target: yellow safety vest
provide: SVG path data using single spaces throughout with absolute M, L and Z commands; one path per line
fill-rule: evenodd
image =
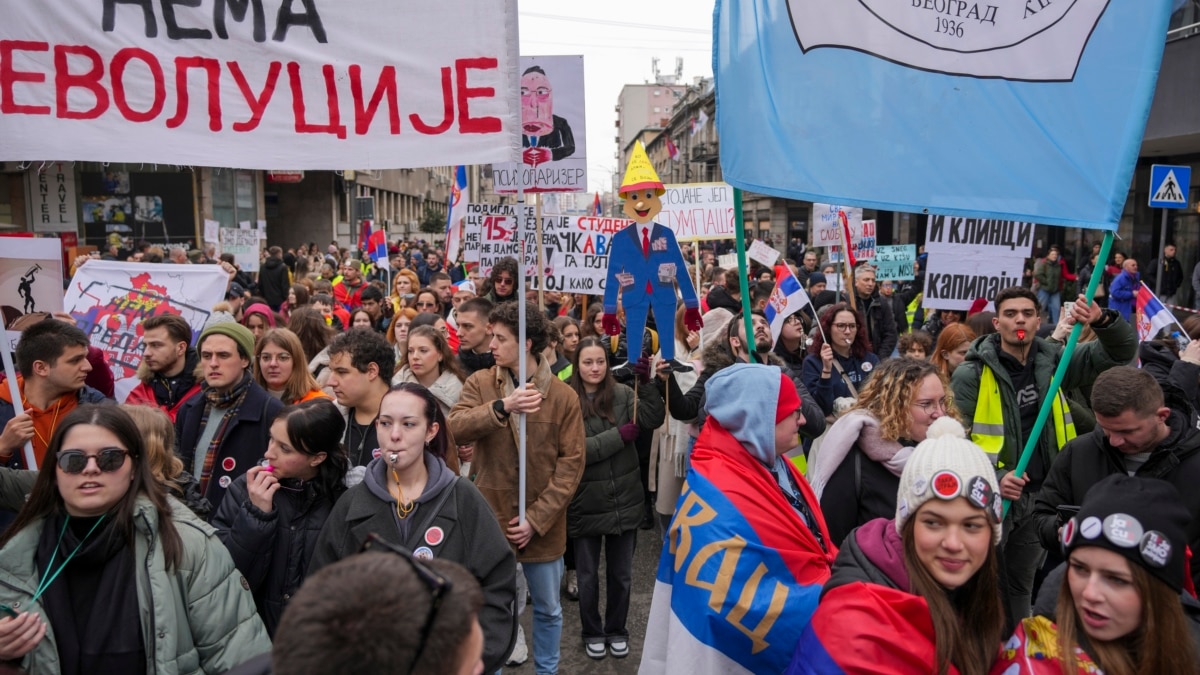
M 1000 392 L 997 380 L 990 367 L 982 365 L 980 382 L 972 428 L 971 440 L 982 448 L 997 468 L 1008 468 L 1001 458 L 1005 437 L 1005 427 Z M 1057 448 L 1061 450 L 1065 443 L 1076 437 L 1076 432 L 1068 401 L 1060 389 L 1056 396 L 1052 405 L 1052 417 Z
M 910 333 L 914 330 L 913 325 L 916 313 L 920 307 L 923 293 L 918 293 L 912 301 L 906 306 L 907 329 L 906 333 Z

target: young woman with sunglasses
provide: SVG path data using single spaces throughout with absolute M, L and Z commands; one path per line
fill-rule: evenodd
M 153 477 L 138 427 L 118 405 L 83 405 L 66 415 L 50 441 L 44 466 L 21 513 L 0 539 L 0 603 L 13 611 L 0 613 L 0 660 L 17 661 L 24 671 L 34 673 L 140 673 L 223 672 L 271 648 L 251 595 L 213 529 L 167 495 Z
M 288 598 L 297 590 L 303 581 L 320 532 L 337 499 L 345 490 L 343 481 L 348 467 L 348 459 L 340 443 L 345 427 L 344 419 L 332 401 L 324 399 L 292 405 L 282 410 L 270 425 L 270 438 L 262 466 L 250 467 L 244 475 L 234 480 L 212 521 L 238 568 L 248 581 L 260 614 L 270 635 L 274 635 Z
M 310 566 L 310 572 L 358 552 L 371 533 L 413 552 L 418 559 L 448 559 L 467 567 L 481 584 L 485 603 L 478 617 L 485 636 L 484 658 L 485 672 L 494 672 L 504 665 L 518 627 L 512 610 L 516 600 L 516 558 L 488 503 L 469 480 L 457 476 L 443 462 L 449 444 L 445 420 L 436 398 L 422 385 L 408 382 L 394 385 L 381 401 L 376 427 L 380 447 L 377 456 L 368 464 L 364 481 L 349 490 L 336 504 L 320 535 Z
M 861 392 L 855 407 L 842 416 L 827 430 L 819 451 L 810 463 L 807 476 L 819 500 L 834 541 L 840 544 L 852 529 L 876 518 L 889 517 L 895 513 L 900 475 L 915 446 L 926 439 L 931 423 L 946 415 L 957 416 L 956 408 L 947 396 L 948 383 L 930 362 L 905 357 L 885 360 Z

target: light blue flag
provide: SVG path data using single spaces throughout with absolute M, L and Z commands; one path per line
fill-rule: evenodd
M 1172 0 L 716 0 L 714 66 L 717 83 L 717 121 L 725 181 L 746 190 L 812 201 L 917 213 L 933 213 L 1115 230 L 1127 197 L 1158 74 Z

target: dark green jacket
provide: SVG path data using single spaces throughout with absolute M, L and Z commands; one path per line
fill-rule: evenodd
M 640 477 L 638 452 L 634 444 L 622 441 L 618 430 L 620 426 L 633 421 L 635 398 L 631 387 L 615 383 L 612 414 L 616 424 L 595 415 L 584 418 L 586 441 L 586 466 L 578 487 L 568 508 L 567 527 L 568 535 L 572 537 L 615 535 L 637 528 L 644 514 L 644 493 Z M 644 433 L 651 432 L 663 423 L 665 414 L 663 401 L 657 384 L 641 384 L 638 389 L 637 406 L 637 423 Z
M 1000 362 L 999 333 L 978 337 L 972 344 L 963 363 L 953 372 L 952 387 L 956 403 L 965 423 L 969 425 L 974 418 L 982 369 L 985 364 L 992 369 L 999 385 L 1005 422 L 1005 443 L 998 460 L 1009 470 L 1015 467 L 1022 450 L 1021 441 L 1020 415 L 1015 391 L 1007 370 Z M 1113 316 L 1112 322 L 1104 328 L 1094 329 L 1097 340 L 1077 346 L 1072 356 L 1061 388 L 1068 391 L 1091 385 L 1099 374 L 1110 368 L 1130 363 L 1136 357 L 1138 342 L 1134 327 L 1118 316 Z M 1038 346 L 1035 358 L 1035 376 L 1040 400 L 1044 400 L 1063 350 L 1063 345 L 1035 337 Z M 1057 454 L 1053 424 L 1047 420 L 1036 452 L 1043 453 L 1044 465 L 1048 470 Z M 1105 310 L 1106 314 L 1116 314 L 1110 310 Z

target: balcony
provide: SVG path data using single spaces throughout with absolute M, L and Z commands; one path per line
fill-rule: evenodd
M 697 162 L 707 162 L 719 158 L 719 142 L 713 142 L 709 143 L 695 143 L 691 145 L 690 161 Z

